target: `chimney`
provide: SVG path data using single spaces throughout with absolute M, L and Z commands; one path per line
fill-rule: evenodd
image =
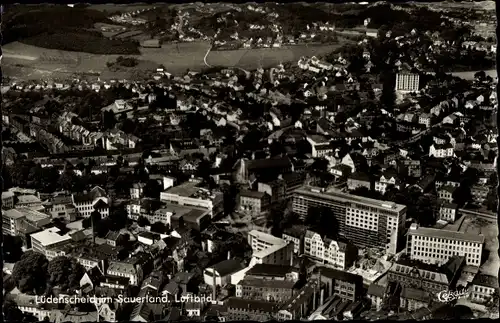
M 324 302 L 324 289 L 321 289 L 320 294 L 320 304 L 318 305 L 322 306 Z
M 92 242 L 95 246 L 95 235 L 94 220 L 92 214 L 92 212 L 90 216 L 91 220 L 91 224 L 92 236 Z
M 294 254 L 294 250 L 295 249 L 291 248 L 290 257 L 290 266 L 293 267 Z
M 212 268 L 213 284 L 213 300 L 215 301 L 217 298 L 216 287 L 216 283 L 215 270 L 216 269 Z
M 228 261 L 230 258 L 231 260 L 231 252 L 229 249 L 227 256 Z
M 313 305 L 312 310 L 315 311 L 316 309 L 316 297 L 317 299 L 316 290 L 316 285 L 313 281 Z

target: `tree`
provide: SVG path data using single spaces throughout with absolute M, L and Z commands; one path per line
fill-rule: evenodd
M 150 224 L 149 220 L 145 217 L 141 215 L 140 217 L 139 215 L 139 219 L 138 217 L 137 223 L 140 227 L 144 227 L 150 225 Z
M 11 263 L 15 263 L 20 260 L 23 254 L 22 247 L 22 241 L 20 237 L 17 237 L 9 235 L 3 235 L 3 260 L 6 262 Z
M 49 282 L 51 286 L 59 286 L 62 290 L 67 291 L 79 287 L 79 282 L 85 272 L 85 268 L 80 264 L 78 263 L 76 259 L 63 256 L 58 256 L 51 260 L 48 265 Z
M 312 230 L 316 232 L 322 236 L 325 236 L 334 239 L 338 239 L 339 227 L 338 220 L 331 209 L 326 207 L 309 207 L 306 219 L 306 224 L 310 226 Z
M 46 282 L 48 262 L 47 258 L 43 254 L 28 250 L 14 266 L 12 274 L 12 277 L 19 290 L 24 293 L 35 293 L 39 295 L 45 291 L 46 286 Z
M 144 195 L 145 197 L 158 199 L 163 189 L 162 185 L 156 180 L 150 178 L 144 187 Z
M 20 322 L 23 320 L 24 316 L 23 312 L 19 309 L 16 303 L 12 300 L 6 299 L 3 305 L 3 311 L 4 317 L 6 322 Z
M 115 208 L 111 210 L 109 217 L 109 218 L 113 224 L 113 228 L 116 229 L 121 229 L 126 227 L 128 222 L 128 215 L 126 210 L 124 206 L 120 204 L 120 206 Z
M 486 76 L 486 75 L 485 71 L 481 71 L 483 70 L 479 71 L 474 74 L 474 78 L 479 81 L 481 81 L 485 80 Z

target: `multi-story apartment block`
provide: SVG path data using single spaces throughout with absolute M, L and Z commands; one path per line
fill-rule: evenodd
M 309 207 L 326 207 L 330 209 L 338 221 L 340 230 L 339 234 L 349 238 L 352 243 L 358 246 L 365 247 L 384 247 L 389 254 L 396 254 L 398 239 L 402 236 L 406 219 L 406 206 L 394 203 L 361 197 L 337 191 L 323 191 L 319 188 L 304 186 L 294 192 L 292 203 L 293 211 L 303 218 L 307 215 Z
M 419 91 L 419 76 L 418 74 L 408 73 L 399 73 L 397 74 L 396 75 L 396 84 L 395 89 L 396 91 L 405 92 L 415 92 Z
M 304 255 L 305 255 L 323 264 L 331 265 L 336 268 L 344 270 L 350 267 L 358 257 L 358 249 L 353 245 L 348 243 L 335 241 L 329 238 L 322 238 L 319 234 L 309 230 L 307 230 L 304 239 Z
M 280 303 L 284 303 L 293 296 L 294 291 L 295 281 L 291 280 L 268 280 L 245 278 L 236 285 L 236 297 L 245 298 L 243 299 L 259 300 Z
M 485 237 L 479 233 L 479 235 L 439 229 L 419 227 L 417 224 L 412 224 L 408 232 L 406 252 L 409 254 L 411 259 L 419 260 L 425 263 L 442 265 L 448 261 L 452 256 L 465 256 L 467 265 L 480 266 L 482 253 Z

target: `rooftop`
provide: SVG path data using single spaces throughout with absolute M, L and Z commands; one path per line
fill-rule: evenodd
M 295 286 L 295 282 L 294 281 L 286 280 L 266 280 L 250 278 L 246 278 L 238 283 L 240 284 L 238 285 L 246 286 L 261 287 L 278 288 L 282 288 L 291 289 Z
M 447 239 L 465 241 L 469 242 L 484 243 L 485 237 L 482 235 L 452 231 L 439 229 L 419 227 L 417 228 L 412 227 L 408 232 L 409 235 L 430 237 Z
M 53 227 L 37 233 L 31 234 L 31 238 L 36 240 L 43 246 L 47 246 L 61 242 L 66 241 L 71 241 L 72 239 L 69 235 L 65 234 L 66 235 L 60 235 L 60 229 L 56 228 L 57 227 Z
M 296 190 L 295 189 L 295 194 L 299 196 L 308 196 L 335 201 L 347 203 L 353 203 L 351 202 L 362 204 L 371 207 L 375 207 L 390 210 L 396 212 L 401 212 L 406 209 L 406 205 L 397 204 L 389 201 L 385 201 L 362 197 L 345 193 L 338 191 L 331 190 L 327 192 L 322 192 L 322 189 L 318 187 L 308 186 L 303 186 Z

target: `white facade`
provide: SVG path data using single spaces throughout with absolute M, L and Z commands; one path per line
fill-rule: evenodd
M 405 74 L 407 73 L 399 74 L 399 72 L 396 76 L 396 86 L 395 90 L 397 91 L 406 92 L 417 92 L 419 89 L 419 75 L 417 74 Z
M 418 260 L 429 264 L 444 265 L 452 256 L 465 256 L 466 260 L 466 264 L 479 267 L 481 263 L 481 259 L 484 241 L 484 236 L 452 231 L 429 228 L 419 228 L 417 224 L 413 224 L 408 233 L 407 251 L 411 259 Z

